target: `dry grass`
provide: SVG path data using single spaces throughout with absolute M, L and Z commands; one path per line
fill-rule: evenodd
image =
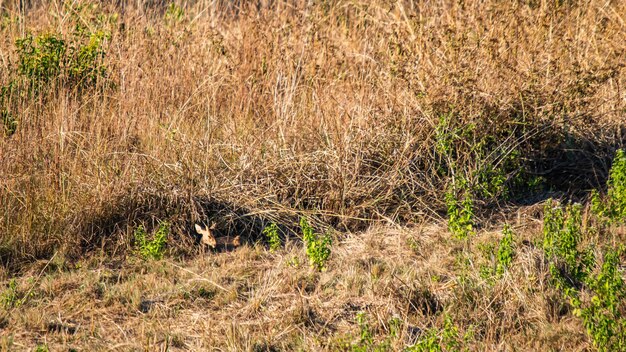
M 546 268 L 536 268 L 537 250 L 525 247 L 513 272 L 494 286 L 483 286 L 476 272 L 455 266 L 456 256 L 478 256 L 478 249 L 459 246 L 442 227 L 445 211 L 444 194 L 461 171 L 474 185 L 481 182 L 477 172 L 487 165 L 506 165 L 513 155 L 514 163 L 504 168 L 505 183 L 514 193 L 507 199 L 496 194 L 475 199 L 477 217 L 511 218 L 510 209 L 554 195 L 580 195 L 604 182 L 612 154 L 626 142 L 625 106 L 626 5 L 619 1 L 507 1 L 457 2 L 325 1 L 276 1 L 180 1 L 182 13 L 160 1 L 106 3 L 78 8 L 90 2 L 0 1 L 0 85 L 5 86 L 18 75 L 15 40 L 29 33 L 59 33 L 67 40 L 77 24 L 112 34 L 104 43 L 108 76 L 89 87 L 78 87 L 61 74 L 32 96 L 23 81 L 2 103 L 18 121 L 13 135 L 0 137 L 0 274 L 3 281 L 19 273 L 20 284 L 37 294 L 18 310 L 8 310 L 3 336 L 26 348 L 36 340 L 91 348 L 153 349 L 164 344 L 198 350 L 217 345 L 234 350 L 280 348 L 336 349 L 338 336 L 355 332 L 355 311 L 367 310 L 377 337 L 383 337 L 388 319 L 395 314 L 408 323 L 393 348 L 401 348 L 410 334 L 407 327 L 442 326 L 443 314 L 422 314 L 406 304 L 411 292 L 431 292 L 448 312 L 464 312 L 454 317 L 462 330 L 475 326 L 474 349 L 589 349 L 581 324 L 559 316 L 557 294 L 540 281 Z M 312 274 L 306 265 L 294 269 L 286 263 L 294 256 L 305 262 L 298 240 L 298 216 L 307 216 L 318 229 L 335 229 L 342 244 L 335 248 L 328 273 Z M 141 223 L 151 231 L 162 220 L 172 224 L 167 261 L 152 263 L 137 262 L 129 251 L 135 228 Z M 220 233 L 245 237 L 248 244 L 237 251 L 200 257 L 192 235 L 193 223 L 215 221 Z M 278 255 L 269 255 L 258 242 L 262 229 L 273 221 L 295 242 Z M 464 136 L 451 142 L 454 152 L 444 156 L 439 148 L 442 133 Z M 53 319 L 76 326 L 75 334 L 49 331 Z M 216 294 L 212 299 L 193 296 L 201 286 Z M 529 192 L 528 182 L 540 176 L 543 183 L 540 189 Z M 411 253 L 405 237 L 413 236 L 420 253 Z M 138 308 L 145 299 L 155 301 L 145 314 Z M 534 241 L 536 230 L 521 235 Z
M 308 268 L 302 249 L 292 243 L 283 250 L 270 255 L 262 246 L 245 247 L 230 253 L 203 257 L 181 263 L 169 260 L 158 262 L 128 261 L 124 263 L 106 264 L 95 258 L 70 271 L 61 271 L 43 263 L 29 274 L 19 279 L 19 290 L 32 293 L 25 303 L 4 317 L 4 344 L 19 349 L 46 343 L 52 351 L 64 347 L 76 347 L 87 350 L 164 350 L 168 345 L 171 350 L 337 350 L 360 341 L 356 318 L 358 312 L 365 312 L 375 341 L 383 341 L 389 333 L 391 319 L 398 316 L 403 322 L 398 337 L 390 340 L 392 349 L 397 350 L 414 341 L 422 331 L 441 324 L 445 311 L 455 315 L 454 322 L 463 334 L 471 329 L 473 336 L 467 346 L 471 350 L 544 350 L 548 349 L 581 350 L 589 348 L 579 322 L 561 311 L 559 296 L 547 284 L 547 268 L 536 265 L 542 256 L 541 251 L 530 246 L 520 248 L 512 270 L 492 286 L 470 267 L 480 265 L 482 258 L 467 253 L 478 252 L 473 245 L 471 251 L 463 251 L 460 244 L 451 242 L 445 229 L 435 226 L 424 226 L 417 230 L 374 229 L 358 236 L 350 236 L 336 246 L 328 272 L 316 273 Z M 493 234 L 483 233 L 478 238 L 479 242 L 493 240 Z M 409 241 L 419 241 L 419 249 L 411 251 Z M 536 233 L 531 227 L 525 233 Z

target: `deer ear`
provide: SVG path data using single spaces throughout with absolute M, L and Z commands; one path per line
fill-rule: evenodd
M 195 224 L 195 229 L 197 233 L 202 234 L 200 233 L 204 230 L 201 225 L 197 224 Z
M 216 226 L 216 223 L 212 223 L 210 227 L 209 226 L 209 230 L 215 230 Z

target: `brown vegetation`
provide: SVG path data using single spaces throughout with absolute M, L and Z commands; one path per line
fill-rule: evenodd
M 93 258 L 78 269 L 63 272 L 43 262 L 26 278 L 20 280 L 19 290 L 26 291 L 35 287 L 33 296 L 22 306 L 2 318 L 4 336 L 13 336 L 13 349 L 25 349 L 46 342 L 51 350 L 75 347 L 91 350 L 164 350 L 167 345 L 172 350 L 288 351 L 295 350 L 350 350 L 348 346 L 359 341 L 358 312 L 365 313 L 377 344 L 389 335 L 391 318 L 400 318 L 403 322 L 397 338 L 391 339 L 391 350 L 397 350 L 416 341 L 424 331 L 442 324 L 445 314 L 453 314 L 461 336 L 471 331 L 473 337 L 466 346 L 471 350 L 545 350 L 551 348 L 562 350 L 584 350 L 590 347 L 579 321 L 570 315 L 557 292 L 548 284 L 547 267 L 541 265 L 541 251 L 531 246 L 523 247 L 509 274 L 491 287 L 471 269 L 485 262 L 480 255 L 464 254 L 478 251 L 475 244 L 468 253 L 450 239 L 444 228 L 428 227 L 418 231 L 378 228 L 361 235 L 348 237 L 336 248 L 328 271 L 320 273 L 311 272 L 301 249 L 292 243 L 278 254 L 271 254 L 261 247 L 245 247 L 233 252 L 203 257 L 181 264 L 167 260 L 160 262 L 129 261 L 113 263 L 103 258 Z M 482 235 L 480 242 L 492 240 L 496 233 Z M 419 247 L 414 252 L 407 243 L 417 243 Z M 468 272 L 464 281 L 459 281 L 458 274 Z
M 455 266 L 449 262 L 472 255 L 474 248 L 457 244 L 445 230 L 446 194 L 459 197 L 471 191 L 481 239 L 489 238 L 490 226 L 551 196 L 584 197 L 588 190 L 604 185 L 613 154 L 626 143 L 626 3 L 619 1 L 447 1 L 415 3 L 408 1 L 284 1 L 230 1 L 144 2 L 0 1 L 0 84 L 4 89 L 0 105 L 0 280 L 19 275 L 22 292 L 37 293 L 22 308 L 5 311 L 3 334 L 24 348 L 46 336 L 53 343 L 106 348 L 108 335 L 122 349 L 153 348 L 169 340 L 170 346 L 199 350 L 216 345 L 235 350 L 336 349 L 337 338 L 355 331 L 355 311 L 367 310 L 377 337 L 389 332 L 386 322 L 395 313 L 407 323 L 394 348 L 405 346 L 412 326 L 421 329 L 443 324 L 444 312 L 464 312 L 452 318 L 464 333 L 471 325 L 478 329 L 470 346 L 477 349 L 588 349 L 583 326 L 564 315 L 565 303 L 542 280 L 547 271 L 531 244 L 516 257 L 515 275 L 487 288 L 478 276 L 460 281 L 472 263 Z M 104 34 L 96 46 L 105 54 L 89 62 L 88 72 L 73 68 L 80 50 L 56 71 L 34 81 L 21 67 L 17 39 L 49 33 L 86 48 L 98 32 Z M 339 240 L 327 272 L 311 274 L 306 264 L 296 268 L 286 262 L 302 254 L 297 219 L 306 216 L 319 231 L 331 230 Z M 164 220 L 171 224 L 165 261 L 152 264 L 135 260 L 132 247 L 134 233 L 140 224 L 151 232 Z M 221 237 L 241 235 L 244 245 L 234 251 L 200 256 L 194 223 L 213 224 Z M 274 222 L 291 245 L 275 256 L 263 250 L 262 230 Z M 528 244 L 536 240 L 536 215 L 518 223 Z M 212 299 L 183 296 L 197 289 L 208 284 Z M 72 321 L 77 332 L 67 335 L 64 318 Z M 140 310 L 144 298 L 154 300 L 153 309 Z M 58 312 L 59 322 L 52 329 L 46 320 Z M 109 319 L 96 325 L 94 315 Z

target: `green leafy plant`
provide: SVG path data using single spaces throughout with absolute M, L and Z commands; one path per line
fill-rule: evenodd
M 280 249 L 282 244 L 278 231 L 278 226 L 274 223 L 272 223 L 263 229 L 263 234 L 266 238 L 268 242 L 271 253 Z
M 104 63 L 106 55 L 106 44 L 110 38 L 110 31 L 105 29 L 108 24 L 115 21 L 113 16 L 96 15 L 96 4 L 79 4 L 64 2 L 64 6 L 69 16 L 69 21 L 74 23 L 74 31 L 69 34 L 52 31 L 44 32 L 37 35 L 29 33 L 15 40 L 15 45 L 17 57 L 15 69 L 9 71 L 6 84 L 0 87 L 0 134 L 11 137 L 16 131 L 18 126 L 19 106 L 19 98 L 27 98 L 47 92 L 46 88 L 55 87 L 64 87 L 81 90 L 95 87 L 99 81 L 106 82 L 106 86 L 110 87 L 111 83 L 108 79 L 108 70 Z
M 557 286 L 563 289 L 569 290 L 580 285 L 586 279 L 588 272 L 594 261 L 593 253 L 589 250 L 583 250 L 580 246 L 583 238 L 582 225 L 582 217 L 581 213 L 582 207 L 580 204 L 569 204 L 564 208 L 557 202 L 549 200 L 544 207 L 544 216 L 543 233 L 544 237 L 543 246 L 547 256 L 551 260 L 550 269 L 553 278 L 557 280 Z
M 514 243 L 514 234 L 512 230 L 508 224 L 503 228 L 503 236 L 499 244 L 497 253 L 496 258 L 497 261 L 496 274 L 500 278 L 504 273 L 510 266 L 515 256 Z
M 388 326 L 389 324 L 389 333 L 392 338 L 396 338 L 400 337 L 401 330 L 402 326 L 402 320 L 398 317 L 392 317 L 389 321 Z
M 68 81 L 74 86 L 84 87 L 87 86 L 94 86 L 100 78 L 105 78 L 107 75 L 107 69 L 102 62 L 106 54 L 104 47 L 105 42 L 111 37 L 106 31 L 99 30 L 89 34 L 85 39 L 70 41 L 69 51 L 69 55 L 66 59 L 66 66 L 68 77 Z
M 484 256 L 493 264 L 488 266 L 481 266 L 480 270 L 480 274 L 482 278 L 492 283 L 497 279 L 501 278 L 506 271 L 510 266 L 515 256 L 514 239 L 514 234 L 508 223 L 503 230 L 503 236 L 496 247 L 493 243 L 481 245 L 479 246 Z
M 489 284 L 493 284 L 495 282 L 496 270 L 497 266 L 496 265 L 495 255 L 496 247 L 494 243 L 488 243 L 484 244 L 479 244 L 478 248 L 482 255 L 486 260 L 488 264 L 481 264 L 479 268 L 479 274 L 482 279 L 486 280 Z
M 472 196 L 467 181 L 462 178 L 458 183 L 457 189 L 453 186 L 446 192 L 445 197 L 447 209 L 448 221 L 448 227 L 451 233 L 458 239 L 464 239 L 474 234 L 474 209 Z
M 358 342 L 346 345 L 345 348 L 352 352 L 366 352 L 370 351 L 381 352 L 393 350 L 391 346 L 393 340 L 398 338 L 402 322 L 399 318 L 395 317 L 388 322 L 389 328 L 388 334 L 380 341 L 375 341 L 373 333 L 366 312 L 359 312 L 356 316 L 356 321 L 359 328 L 359 335 Z
M 162 258 L 167 241 L 167 237 L 169 233 L 170 227 L 167 222 L 161 222 L 156 232 L 155 232 L 152 240 L 148 240 L 146 231 L 141 224 L 135 231 L 134 234 L 135 243 L 138 248 L 138 254 L 145 259 L 153 259 L 157 260 Z
M 42 86 L 56 82 L 66 83 L 71 87 L 85 88 L 94 86 L 100 78 L 107 78 L 107 69 L 103 62 L 106 55 L 105 44 L 110 37 L 109 33 L 103 30 L 98 30 L 91 32 L 77 29 L 72 35 L 66 37 L 59 33 L 50 32 L 35 36 L 30 33 L 15 41 L 18 57 L 18 74 L 25 79 L 31 91 L 37 93 Z
M 460 335 L 458 329 L 453 322 L 450 316 L 445 315 L 443 327 L 441 330 L 434 328 L 430 329 L 423 333 L 418 342 L 406 349 L 407 352 L 429 352 L 452 351 L 460 351 L 462 344 L 468 340 L 471 336 L 469 333 L 462 337 Z
M 465 238 L 474 233 L 474 215 L 482 204 L 496 203 L 502 200 L 525 197 L 542 189 L 545 185 L 546 179 L 532 175 L 533 157 L 527 153 L 534 153 L 533 148 L 528 146 L 533 137 L 527 129 L 528 123 L 525 116 L 513 116 L 505 121 L 494 116 L 468 117 L 462 115 L 459 109 L 449 105 L 446 111 L 440 114 L 433 134 L 434 161 L 436 170 L 441 177 L 449 179 L 448 188 L 444 191 L 450 231 L 458 238 Z M 495 120 L 503 123 L 494 124 Z
M 167 22 L 171 24 L 179 22 L 183 19 L 185 14 L 183 8 L 180 6 L 173 2 L 170 4 L 165 12 L 165 17 L 164 15 L 166 22 Z
M 580 317 L 595 347 L 600 351 L 626 351 L 626 320 L 623 315 L 625 309 L 626 287 L 619 271 L 619 257 L 623 251 L 623 246 L 615 250 L 610 249 L 605 253 L 603 263 L 598 274 L 589 276 L 585 282 L 592 298 L 587 301 L 582 301 L 577 291 L 573 290 L 565 291 L 566 296 L 574 308 L 574 315 Z
M 359 312 L 356 317 L 357 323 L 359 327 L 360 333 L 360 339 L 359 341 L 360 345 L 368 345 L 368 346 L 373 344 L 373 337 L 368 323 L 367 316 L 365 312 Z
M 329 233 L 322 235 L 315 233 L 313 228 L 310 226 L 305 218 L 301 218 L 300 225 L 306 247 L 306 253 L 309 259 L 311 267 L 319 271 L 325 270 L 326 264 L 330 256 L 332 240 Z
M 8 284 L 8 286 L 0 296 L 0 302 L 6 309 L 19 306 L 22 302 L 17 286 L 17 282 L 15 279 L 11 279 Z
M 504 199 L 507 198 L 506 183 L 507 179 L 503 168 L 494 166 L 490 164 L 485 164 L 487 165 L 477 171 L 474 178 L 477 180 L 477 190 L 480 195 L 485 198 L 495 198 L 502 195 Z
M 490 119 L 462 119 L 453 107 L 449 112 L 440 115 L 434 133 L 434 153 L 438 172 L 444 177 L 448 177 L 450 181 L 444 193 L 450 231 L 459 239 L 463 239 L 475 233 L 475 212 L 477 204 L 493 202 L 503 199 L 508 199 L 515 194 L 537 189 L 542 182 L 540 178 L 534 177 L 524 172 L 524 160 L 520 144 L 524 132 L 519 121 L 512 121 L 504 126 L 496 126 L 486 123 Z
M 601 351 L 621 351 L 626 349 L 626 319 L 622 316 L 626 308 L 626 287 L 620 272 L 620 257 L 624 252 L 623 246 L 616 249 L 609 248 L 605 252 L 603 262 L 598 270 L 593 270 L 598 266 L 592 253 L 592 244 L 587 248 L 582 248 L 582 241 L 584 233 L 582 229 L 581 206 L 577 204 L 568 206 L 564 208 L 557 203 L 550 201 L 546 205 L 544 211 L 544 249 L 550 261 L 550 272 L 557 286 L 574 309 L 573 313 L 582 319 L 584 325 L 595 347 Z
M 607 182 L 607 194 L 604 201 L 597 191 L 593 190 L 592 201 L 592 210 L 600 216 L 606 217 L 612 222 L 626 222 L 626 152 L 623 150 L 618 150 L 613 161 L 609 174 L 609 178 Z
M 38 344 L 34 349 L 33 351 L 36 352 L 48 352 L 50 351 L 47 345 L 45 344 Z
M 616 250 L 609 249 L 605 254 L 603 263 L 598 274 L 588 277 L 586 284 L 591 293 L 591 299 L 585 303 L 576 295 L 570 295 L 570 301 L 574 309 L 574 314 L 582 319 L 585 327 L 595 347 L 600 351 L 626 351 L 626 320 L 623 315 L 626 308 L 626 287 L 619 271 L 619 257 L 624 251 L 622 246 Z
M 440 115 L 437 126 L 435 128 L 435 148 L 438 153 L 442 158 L 447 159 L 448 164 L 453 157 L 454 149 L 453 145 L 457 135 L 457 130 L 452 127 L 451 122 L 454 114 L 451 113 Z
M 60 75 L 67 50 L 67 46 L 66 41 L 62 39 L 61 35 L 56 33 L 45 33 L 35 37 L 31 34 L 27 34 L 25 37 L 17 39 L 15 43 L 17 48 L 18 58 L 18 72 L 30 80 L 31 88 L 36 88 L 36 85 L 49 82 L 56 78 Z

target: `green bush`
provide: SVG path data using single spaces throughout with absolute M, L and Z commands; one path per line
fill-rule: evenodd
M 399 318 L 395 317 L 390 319 L 388 323 L 388 332 L 381 341 L 375 341 L 374 334 L 371 329 L 368 317 L 365 312 L 359 312 L 356 316 L 356 321 L 359 328 L 359 333 L 358 342 L 347 343 L 341 347 L 346 350 L 353 352 L 370 352 L 368 351 L 378 352 L 393 351 L 392 342 L 396 339 L 398 339 L 402 322 Z
M 489 123 L 489 119 L 481 119 L 470 122 L 464 121 L 453 111 L 440 115 L 435 131 L 435 155 L 440 175 L 450 177 L 455 183 L 464 180 L 470 193 L 469 197 L 487 202 L 491 202 L 509 198 L 514 190 L 526 192 L 530 189 L 535 189 L 541 181 L 540 177 L 532 177 L 524 172 L 523 160 L 517 135 L 523 135 L 524 131 L 518 131 L 518 121 L 512 121 L 501 126 Z
M 483 245 L 479 247 L 482 251 L 484 255 L 493 264 L 490 266 L 481 266 L 480 271 L 481 277 L 493 284 L 495 278 L 500 279 L 510 266 L 515 256 L 514 239 L 514 234 L 508 223 L 503 230 L 503 236 L 496 247 L 494 244 Z
M 540 178 L 530 176 L 524 172 L 522 153 L 517 135 L 523 136 L 524 132 L 518 128 L 517 122 L 513 121 L 502 126 L 489 124 L 489 119 L 464 120 L 453 111 L 441 115 L 435 128 L 434 139 L 435 158 L 438 172 L 443 178 L 449 180 L 445 195 L 449 229 L 458 238 L 462 239 L 474 234 L 475 220 L 475 209 L 482 204 L 508 199 L 515 191 L 526 192 L 530 189 L 535 190 L 541 182 Z
M 22 299 L 17 287 L 17 282 L 15 279 L 11 279 L 8 284 L 8 286 L 0 296 L 0 302 L 5 309 L 19 306 L 22 302 Z
M 600 216 L 608 218 L 612 222 L 618 222 L 622 223 L 626 221 L 626 152 L 623 150 L 618 150 L 609 173 L 609 178 L 607 182 L 607 194 L 604 200 L 594 189 L 592 199 L 592 210 Z
M 306 253 L 309 259 L 311 267 L 319 271 L 323 271 L 326 267 L 326 263 L 330 257 L 331 251 L 330 247 L 332 243 L 332 240 L 329 234 L 321 235 L 315 233 L 313 228 L 310 226 L 305 218 L 301 218 L 300 225 L 303 235 L 303 239 L 306 246 Z
M 66 42 L 62 39 L 60 34 L 52 33 L 45 33 L 35 37 L 31 33 L 22 38 L 18 38 L 15 43 L 18 55 L 18 70 L 19 74 L 27 78 L 34 89 L 37 84 L 47 83 L 58 77 L 61 73 L 63 64 L 65 60 L 67 48 Z
M 619 258 L 623 248 L 616 250 L 608 250 L 604 256 L 604 261 L 598 274 L 590 277 L 586 283 L 593 297 L 587 302 L 582 302 L 578 299 L 573 299 L 574 314 L 582 318 L 585 327 L 595 346 L 601 351 L 626 351 L 626 320 L 623 315 L 626 307 L 626 288 L 619 269 L 620 262 Z
M 17 73 L 25 79 L 31 90 L 37 94 L 42 86 L 56 82 L 67 84 L 71 87 L 87 88 L 95 86 L 99 79 L 106 78 L 107 70 L 103 62 L 106 55 L 105 44 L 110 36 L 107 32 L 100 30 L 91 33 L 77 32 L 66 38 L 59 33 L 46 33 L 35 36 L 29 33 L 25 37 L 19 38 L 15 41 L 18 57 Z
M 609 248 L 605 251 L 602 264 L 599 268 L 592 253 L 593 244 L 583 249 L 582 242 L 584 235 L 582 228 L 581 205 L 569 205 L 564 208 L 557 203 L 549 201 L 544 210 L 544 249 L 550 262 L 550 271 L 555 284 L 572 306 L 574 314 L 582 319 L 584 325 L 595 347 L 601 351 L 626 351 L 626 319 L 622 316 L 626 309 L 626 287 L 620 272 L 620 257 L 624 252 L 623 246 L 616 249 Z
M 444 321 L 443 329 L 430 329 L 423 333 L 417 343 L 406 349 L 407 352 L 429 352 L 452 351 L 460 351 L 462 344 L 468 341 L 471 336 L 468 333 L 461 337 L 458 329 L 453 322 L 450 316 L 446 315 Z
M 109 34 L 103 31 L 97 31 L 89 34 L 86 40 L 76 40 L 70 43 L 70 52 L 66 64 L 66 68 L 68 72 L 68 80 L 72 86 L 86 87 L 87 86 L 94 86 L 100 78 L 107 78 L 107 69 L 102 62 L 106 55 L 104 48 L 104 44 L 110 38 Z
M 167 24 L 172 25 L 180 22 L 184 19 L 185 15 L 184 9 L 180 6 L 173 2 L 172 1 L 165 12 L 164 18 Z
M 167 222 L 162 222 L 155 233 L 152 240 L 148 240 L 146 231 L 141 224 L 135 231 L 134 234 L 135 245 L 137 246 L 137 250 L 140 256 L 145 259 L 153 259 L 157 260 L 162 258 L 167 241 L 167 237 L 169 233 L 170 227 Z
M 33 95 L 37 95 L 63 87 L 79 90 L 96 87 L 99 82 L 105 82 L 107 88 L 112 86 L 108 78 L 108 70 L 104 63 L 106 55 L 106 45 L 110 37 L 110 31 L 106 29 L 118 17 L 96 14 L 96 4 L 72 4 L 65 2 L 70 21 L 74 23 L 74 30 L 69 36 L 55 31 L 46 32 L 36 35 L 29 33 L 15 40 L 16 60 L 15 69 L 8 71 L 6 83 L 0 87 L 0 134 L 11 136 L 17 129 L 19 112 L 18 108 L 20 99 L 31 99 Z
M 357 323 L 359 327 L 360 332 L 360 336 L 359 345 L 362 346 L 371 346 L 373 343 L 373 338 L 365 312 L 359 312 L 357 315 Z
M 569 204 L 564 208 L 557 202 L 549 200 L 544 207 L 544 214 L 543 233 L 544 237 L 543 246 L 545 252 L 549 260 L 551 261 L 550 268 L 553 278 L 557 280 L 557 284 L 561 289 L 570 290 L 581 285 L 587 277 L 589 269 L 593 265 L 594 261 L 593 253 L 588 249 L 581 248 L 581 244 L 583 239 L 582 220 L 581 211 L 583 207 L 579 204 Z
M 499 245 L 496 258 L 497 261 L 496 274 L 500 278 L 504 273 L 510 266 L 513 260 L 515 255 L 514 246 L 514 234 L 512 230 L 508 224 L 503 228 L 503 237 L 500 242 Z
M 456 238 L 461 239 L 467 238 L 475 233 L 474 228 L 474 209 L 472 195 L 466 180 L 460 180 L 457 187 L 453 185 L 445 194 L 448 219 L 448 227 L 450 231 Z
M 282 244 L 280 238 L 278 231 L 278 227 L 275 223 L 271 223 L 270 225 L 264 228 L 263 233 L 263 234 L 266 238 L 268 242 L 271 253 L 280 249 Z

